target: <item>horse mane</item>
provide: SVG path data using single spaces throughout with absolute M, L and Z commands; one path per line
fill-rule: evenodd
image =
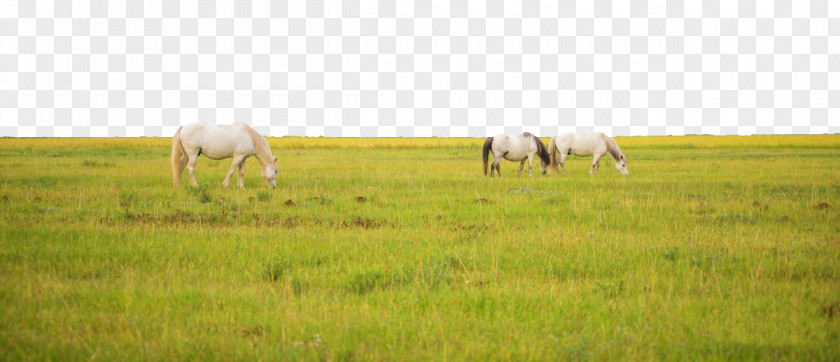
M 524 137 L 534 139 L 537 145 L 537 152 L 543 163 L 548 165 L 551 164 L 551 161 L 549 153 L 546 147 L 540 138 L 528 132 L 524 132 L 523 135 Z
M 602 137 L 604 137 L 606 142 L 607 148 L 608 153 L 617 161 L 620 161 L 620 157 L 624 155 L 623 154 L 614 139 L 612 139 L 612 138 L 602 134 Z
M 270 148 L 266 139 L 250 126 L 244 123 L 240 123 L 247 131 L 250 136 L 254 146 L 255 154 L 260 163 L 266 165 L 274 163 L 274 157 L 271 152 Z

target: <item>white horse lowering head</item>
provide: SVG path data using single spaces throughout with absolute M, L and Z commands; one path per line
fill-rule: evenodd
M 628 175 L 629 171 L 627 167 L 627 161 L 624 155 L 622 154 L 619 159 L 616 163 L 615 166 L 618 171 L 619 172 L 624 175 Z
M 277 165 L 277 157 L 274 157 L 273 162 L 264 166 L 261 171 L 261 175 L 265 181 L 267 186 L 274 188 L 276 187 L 276 178 L 279 172 Z
M 556 172 L 558 161 L 556 156 L 559 152 L 559 162 L 562 171 L 565 175 L 565 163 L 567 155 L 588 156 L 593 156 L 593 160 L 589 169 L 590 174 L 597 173 L 600 166 L 601 157 L 606 154 L 610 155 L 616 162 L 615 166 L 617 171 L 624 175 L 629 173 L 626 159 L 615 140 L 600 132 L 587 134 L 567 133 L 553 137 L 549 143 L 548 151 L 549 155 L 549 167 Z

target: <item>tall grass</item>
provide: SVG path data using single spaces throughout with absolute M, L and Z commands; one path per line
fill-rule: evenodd
M 220 187 L 229 161 L 198 160 L 199 188 L 171 188 L 167 139 L 1 139 L 0 148 L 0 359 L 334 359 L 398 360 L 411 359 L 674 359 L 776 359 L 835 360 L 840 358 L 840 217 L 840 174 L 837 169 L 838 136 L 697 137 L 619 138 L 631 174 L 622 178 L 607 159 L 598 176 L 586 175 L 589 159 L 571 157 L 566 174 L 515 178 L 516 163 L 503 162 L 501 180 L 481 176 L 479 139 L 329 139 L 279 138 L 270 140 L 281 169 L 276 190 L 263 188 L 256 163 L 245 162 L 246 189 Z

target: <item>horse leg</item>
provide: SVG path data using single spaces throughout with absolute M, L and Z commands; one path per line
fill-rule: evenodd
M 601 155 L 596 154 L 593 159 L 593 161 L 589 171 L 590 174 L 593 174 L 593 171 L 597 169 L 596 168 L 599 162 Z
M 494 162 L 492 166 L 493 167 L 494 167 L 499 178 L 500 176 L 501 178 L 500 165 L 501 157 L 497 156 L 494 153 Z
M 236 155 L 238 156 L 234 156 L 232 163 L 227 173 L 222 185 L 226 188 L 229 184 L 230 179 L 233 174 L 239 166 L 244 160 L 244 156 Z
M 237 186 L 240 188 L 244 188 L 244 172 L 243 168 L 244 164 L 244 159 L 243 162 L 240 163 L 238 167 L 239 171 L 238 178 Z
M 197 153 L 195 154 L 190 154 L 189 157 L 187 164 L 188 174 L 189 172 L 190 184 L 193 186 L 198 186 L 198 184 L 195 175 L 195 166 L 197 159 L 198 155 Z
M 492 178 L 494 176 L 495 170 L 496 169 L 495 166 L 496 162 L 495 160 L 495 156 L 494 154 L 494 159 L 492 163 L 491 161 L 490 168 L 490 177 Z
M 566 153 L 562 153 L 560 157 L 560 162 L 562 173 L 563 174 L 565 174 L 566 173 L 564 163 L 565 165 L 565 161 L 568 154 Z
M 517 172 L 517 177 L 520 177 L 525 163 L 525 159 L 523 159 L 520 163 L 520 167 L 518 173 Z
M 528 163 L 528 177 L 531 177 L 532 175 L 532 166 L 533 154 L 528 154 L 528 159 L 527 157 Z

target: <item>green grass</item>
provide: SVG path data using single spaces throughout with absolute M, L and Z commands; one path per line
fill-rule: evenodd
M 220 188 L 230 161 L 198 160 L 199 188 L 172 188 L 168 139 L 0 139 L 0 360 L 320 359 L 335 360 L 522 360 L 685 359 L 839 360 L 840 351 L 840 135 L 823 136 L 618 138 L 629 160 L 630 176 L 615 173 L 612 161 L 603 161 L 600 176 L 587 175 L 589 159 L 571 157 L 565 175 L 538 175 L 514 178 L 517 163 L 502 163 L 503 179 L 487 179 L 480 172 L 480 139 L 343 140 L 287 138 L 270 140 L 280 167 L 276 190 L 263 188 L 256 161 L 245 162 L 246 190 Z

